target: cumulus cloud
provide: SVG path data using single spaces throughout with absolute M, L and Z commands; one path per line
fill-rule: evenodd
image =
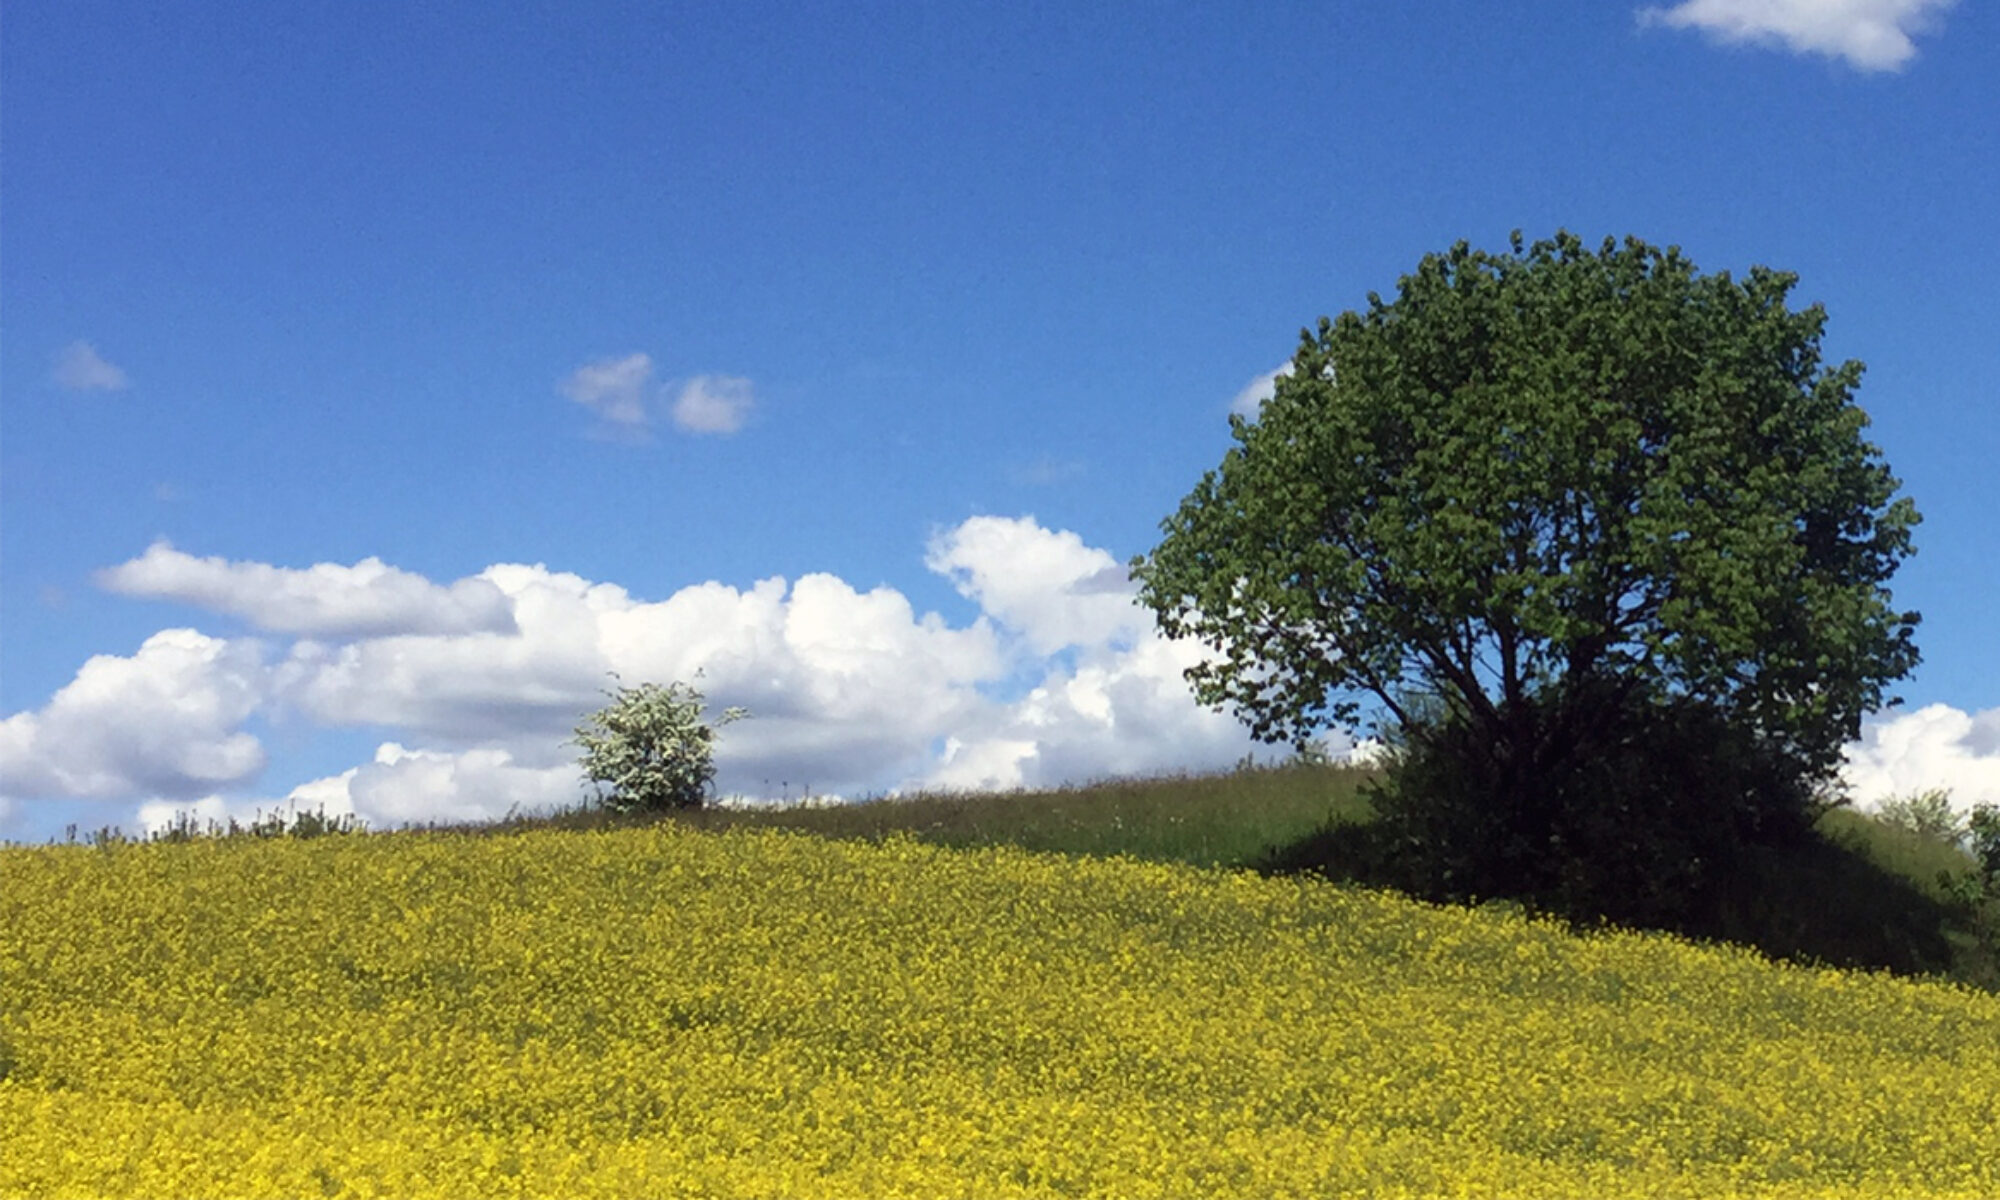
M 649 427 L 648 399 L 652 391 L 653 362 L 648 354 L 635 353 L 622 358 L 598 360 L 578 368 L 559 385 L 562 394 L 591 411 L 612 430 L 630 434 L 643 434 Z
M 2000 804 L 2000 707 L 1971 713 L 1943 704 L 1933 704 L 1901 715 L 1864 722 L 1861 741 L 1847 747 L 1843 776 L 1859 806 L 1872 809 L 1887 799 L 1939 788 L 1950 789 L 1953 806 L 1963 813 L 1976 803 Z
M 741 797 L 875 793 L 898 789 L 1043 787 L 1118 775 L 1225 768 L 1258 748 L 1234 718 L 1196 705 L 1182 676 L 1202 649 L 1160 637 L 1118 560 L 1074 534 L 1021 518 L 978 517 L 936 533 L 925 560 L 981 609 L 973 621 L 953 626 L 888 586 L 863 591 L 834 576 L 772 577 L 744 587 L 702 582 L 655 601 L 543 565 L 499 564 L 449 587 L 382 565 L 300 570 L 196 558 L 158 547 L 116 571 L 122 591 L 187 599 L 248 617 L 276 635 L 305 633 L 274 657 L 261 642 L 169 628 L 128 656 L 95 656 L 45 706 L 0 720 L 0 817 L 16 822 L 38 800 L 123 800 L 152 828 L 180 814 L 221 822 L 291 809 L 357 816 L 373 826 L 482 819 L 573 804 L 589 795 L 566 740 L 616 681 L 696 681 L 712 707 L 747 705 L 753 718 L 730 726 L 717 745 L 718 791 Z M 1869 723 L 1848 756 L 1847 777 L 1861 803 L 1946 786 L 1959 806 L 2000 801 L 2000 709 L 1971 714 L 1940 705 Z M 258 718 L 284 722 L 290 740 L 336 726 L 387 731 L 372 760 L 262 799 L 249 790 L 265 769 L 265 749 L 247 725 Z M 1329 737 L 1331 754 L 1353 743 Z
M 0 722 L 0 795 L 15 801 L 73 798 L 123 799 L 155 827 L 186 811 L 198 821 L 250 820 L 283 807 L 357 816 L 378 828 L 410 822 L 480 819 L 574 803 L 588 795 L 567 738 L 618 682 L 695 681 L 712 706 L 747 705 L 753 718 L 731 726 L 717 744 L 718 791 L 730 795 L 867 794 L 902 788 L 1044 786 L 1112 775 L 1227 767 L 1255 748 L 1237 721 L 1195 704 L 1181 675 L 1199 649 L 1159 638 L 1118 560 L 1069 531 L 1047 529 L 1031 518 L 974 517 L 931 538 L 926 561 L 981 608 L 975 620 L 956 624 L 917 609 L 895 588 L 858 589 L 832 574 L 766 578 L 744 588 L 707 581 L 654 600 L 539 564 L 499 564 L 449 587 L 377 563 L 298 570 L 189 556 L 162 545 L 110 572 L 107 582 L 126 594 L 170 596 L 246 617 L 290 644 L 268 656 L 261 642 L 169 629 L 128 658 L 93 658 L 45 707 Z M 265 759 L 248 721 L 283 722 L 289 742 L 333 727 L 385 730 L 374 760 L 263 799 L 248 791 Z
M 583 799 L 578 772 L 572 764 L 533 767 L 518 763 L 507 749 L 489 746 L 460 752 L 409 749 L 393 741 L 380 745 L 372 762 L 331 777 L 300 786 L 289 799 L 300 808 L 311 812 L 322 805 L 329 816 L 351 811 L 374 829 L 414 824 L 480 822 L 500 819 L 513 812 L 547 811 L 576 804 Z
M 615 586 L 536 566 L 501 565 L 482 573 L 508 596 L 515 632 L 390 637 L 341 645 L 301 641 L 277 670 L 279 692 L 311 720 L 330 725 L 391 725 L 433 738 L 464 740 L 566 735 L 580 714 L 602 704 L 612 670 L 628 681 L 703 679 L 704 689 L 771 719 L 732 729 L 731 740 L 779 738 L 796 753 L 815 750 L 840 758 L 841 746 L 923 745 L 923 732 L 899 733 L 913 704 L 946 717 L 966 700 L 970 686 L 1003 670 L 990 623 L 952 630 L 934 615 L 915 616 L 905 596 L 885 587 L 862 594 L 834 576 L 814 574 L 790 584 L 776 576 L 743 590 L 713 582 L 687 587 L 662 602 L 641 602 Z
M 1123 565 L 1102 549 L 1086 546 L 1076 533 L 1048 531 L 1029 517 L 1014 519 L 980 515 L 931 538 L 925 565 L 952 580 L 958 591 L 999 622 L 1022 635 L 1033 652 L 1046 655 L 1070 646 L 1129 641 L 1150 624 L 1150 617 L 1133 602 L 1136 594 Z
M 266 698 L 268 680 L 258 643 L 211 638 L 191 629 L 168 629 L 149 637 L 134 656 L 96 655 L 40 710 L 14 714 L 0 724 L 0 793 L 12 797 L 118 798 L 151 795 L 185 799 L 249 781 L 265 767 L 266 757 L 259 739 L 239 728 Z
M 244 618 L 262 630 L 327 637 L 380 636 L 410 633 L 508 632 L 514 627 L 507 597 L 488 579 L 471 577 L 444 587 L 370 557 L 349 567 L 325 562 L 301 569 L 188 555 L 161 539 L 136 559 L 95 573 L 100 587 L 120 594 L 175 601 Z
M 1289 361 L 1252 379 L 1237 393 L 1230 405 L 1230 412 L 1253 420 L 1257 417 L 1263 405 L 1274 397 L 1276 380 L 1282 376 L 1290 376 L 1293 372 L 1293 364 Z
M 702 375 L 689 380 L 682 387 L 672 409 L 675 425 L 688 432 L 702 434 L 730 434 L 739 431 L 755 402 L 751 381 L 745 378 L 714 375 Z
M 128 377 L 123 370 L 102 358 L 90 343 L 80 340 L 70 344 L 57 354 L 50 377 L 57 386 L 70 391 L 119 391 L 129 387 Z
M 1917 54 L 1913 36 L 1933 29 L 1956 0 L 1684 0 L 1670 8 L 1649 7 L 1638 10 L 1641 24 L 1698 30 L 1723 43 L 1779 45 L 1796 52 L 1843 59 L 1861 71 L 1898 71 Z
M 978 789 L 1044 787 L 1180 769 L 1199 770 L 1227 768 L 1256 747 L 1235 718 L 1203 709 L 1193 702 L 1182 673 L 1201 657 L 1199 647 L 1148 634 L 1129 650 L 1092 647 L 1078 666 L 1050 668 L 1039 685 L 1017 700 L 986 711 L 946 742 L 942 757 L 909 786 Z

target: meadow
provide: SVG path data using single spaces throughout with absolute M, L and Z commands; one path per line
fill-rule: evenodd
M 1297 769 L 995 797 L 940 797 L 643 821 L 587 811 L 475 828 L 322 836 L 193 836 L 0 849 L 0 1196 L 1425 1197 L 1991 1197 L 2000 1194 L 2000 997 L 1953 981 L 1777 963 L 1749 949 L 1629 932 L 1578 933 L 1501 908 L 1439 908 L 1305 874 L 1244 869 L 1357 810 L 1357 772 Z

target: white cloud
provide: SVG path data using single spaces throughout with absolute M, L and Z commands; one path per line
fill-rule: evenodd
M 718 759 L 726 765 L 741 751 L 796 782 L 817 767 L 819 782 L 853 779 L 919 753 L 936 731 L 929 727 L 980 701 L 974 686 L 1006 670 L 989 621 L 954 630 L 933 614 L 917 618 L 904 595 L 884 587 L 862 594 L 832 575 L 808 575 L 791 584 L 773 577 L 742 591 L 716 582 L 690 586 L 659 602 L 639 602 L 620 588 L 537 566 L 502 565 L 483 573 L 508 596 L 517 626 L 514 634 L 429 635 L 374 639 L 339 647 L 300 642 L 278 670 L 280 693 L 309 718 L 330 725 L 393 725 L 430 740 L 501 741 L 523 754 L 535 737 L 553 746 L 588 711 L 602 705 L 611 670 L 629 683 L 695 679 L 717 703 L 749 705 L 758 719 L 732 728 Z
M 599 360 L 580 367 L 558 386 L 564 395 L 592 411 L 613 430 L 629 434 L 644 434 L 650 423 L 647 401 L 652 390 L 653 362 L 646 353 L 634 353 L 623 358 Z
M 602 421 L 602 431 L 616 437 L 644 440 L 650 436 L 654 409 L 669 387 L 655 381 L 653 360 L 643 352 L 622 357 L 595 361 L 577 369 L 558 386 L 563 395 L 591 410 Z M 682 382 L 670 409 L 673 422 L 681 431 L 698 434 L 731 434 L 740 430 L 755 403 L 753 383 L 747 378 L 719 375 L 700 375 Z
M 150 551 L 125 581 L 135 593 L 173 595 L 248 615 L 276 632 L 339 630 L 348 641 L 299 638 L 272 661 L 261 644 L 170 628 L 148 639 L 132 657 L 96 656 L 43 707 L 0 720 L 0 815 L 20 820 L 23 802 L 65 798 L 127 801 L 154 827 L 178 811 L 223 822 L 291 808 L 359 816 L 373 826 L 479 819 L 573 804 L 588 795 L 567 739 L 614 681 L 696 681 L 715 710 L 741 703 L 753 712 L 718 741 L 719 793 L 753 798 L 917 788 L 1045 787 L 1117 775 L 1225 768 L 1257 749 L 1235 718 L 1197 706 L 1182 677 L 1202 649 L 1160 637 L 1117 559 L 1075 535 L 1022 518 L 974 517 L 931 538 L 926 561 L 981 608 L 973 622 L 953 627 L 888 586 L 862 591 L 831 575 L 765 579 L 745 588 L 702 582 L 656 602 L 541 565 L 499 564 L 448 588 L 380 564 L 295 571 Z M 2000 801 L 2000 708 L 1972 715 L 1940 705 L 1870 723 L 1849 753 L 1848 778 L 1864 805 L 1931 787 L 1950 787 L 1959 806 Z M 289 741 L 317 726 L 389 729 L 373 760 L 260 800 L 247 791 L 265 765 L 264 747 L 244 726 L 257 717 L 286 720 Z M 453 616 L 463 595 L 500 597 L 470 606 L 486 624 Z
M 1781 45 L 1793 51 L 1843 59 L 1861 71 L 1896 71 L 1906 65 L 1917 53 L 1912 36 L 1932 30 L 1956 0 L 1686 0 L 1670 8 L 1649 7 L 1638 10 L 1641 24 L 1699 30 L 1722 42 Z
M 323 806 L 329 816 L 350 811 L 372 828 L 391 828 L 411 824 L 494 821 L 516 811 L 526 813 L 575 806 L 585 798 L 578 769 L 569 763 L 537 767 L 523 766 L 505 748 L 483 747 L 461 752 L 410 749 L 391 741 L 378 747 L 373 761 L 337 776 L 301 785 L 289 799 L 301 809 L 311 811 Z
M 1254 378 L 1241 389 L 1231 402 L 1230 412 L 1254 420 L 1264 404 L 1274 397 L 1276 380 L 1281 376 L 1290 376 L 1293 372 L 1293 364 L 1289 361 Z
M 123 370 L 102 358 L 91 344 L 80 340 L 70 344 L 57 354 L 50 377 L 57 386 L 70 391 L 119 391 L 129 387 L 128 377 Z
M 446 587 L 370 557 L 350 566 L 321 562 L 303 570 L 188 555 L 161 539 L 139 557 L 95 574 L 100 587 L 125 595 L 171 600 L 241 617 L 268 631 L 334 637 L 511 630 L 512 618 L 506 596 L 486 578 L 462 579 Z
M 1933 704 L 1898 716 L 1881 718 L 1864 723 L 1861 740 L 1847 748 L 1843 775 L 1859 806 L 1872 809 L 1887 799 L 1939 788 L 1950 789 L 1953 806 L 1962 813 L 1976 803 L 2000 804 L 2000 707 L 1971 713 L 1941 704 Z
M 1053 666 L 1039 685 L 1014 702 L 998 706 L 961 726 L 938 762 L 907 786 L 985 789 L 1058 786 L 1109 777 L 1226 768 L 1257 748 L 1240 723 L 1230 716 L 1195 705 L 1182 674 L 1201 657 L 1200 647 L 1148 633 L 1131 649 L 1092 648 L 1077 667 Z
M 970 745 L 954 736 L 946 739 L 940 760 L 929 772 L 909 784 L 909 790 L 979 791 L 1021 788 L 1038 765 L 1039 745 L 1033 738 L 989 737 Z
M 950 578 L 959 591 L 1004 625 L 1023 634 L 1031 651 L 1045 656 L 1069 646 L 1128 641 L 1150 626 L 1151 617 L 1133 603 L 1136 593 L 1123 565 L 1103 550 L 1086 546 L 1076 533 L 1047 531 L 1031 517 L 1014 519 L 980 515 L 932 538 L 925 558 L 928 569 Z
M 682 388 L 672 410 L 674 423 L 684 431 L 707 434 L 732 434 L 740 429 L 754 403 L 751 381 L 743 378 L 704 374 L 689 380 Z
M 133 657 L 95 656 L 39 711 L 17 713 L 0 722 L 0 793 L 13 797 L 120 798 L 135 795 L 188 797 L 247 782 L 263 769 L 267 758 L 257 738 L 239 728 L 266 698 L 267 676 L 257 643 L 210 638 L 190 629 L 167 629 L 149 637 Z
M 935 536 L 928 561 L 982 607 L 976 620 L 953 626 L 888 586 L 863 591 L 832 575 L 765 579 L 745 588 L 702 582 L 656 602 L 541 565 L 499 564 L 448 588 L 380 564 L 298 570 L 197 558 L 160 546 L 111 573 L 121 591 L 193 600 L 299 637 L 268 662 L 260 644 L 169 629 L 129 658 L 94 658 L 44 707 L 0 722 L 0 794 L 14 801 L 69 797 L 125 800 L 154 826 L 185 810 L 200 820 L 249 819 L 282 806 L 358 815 L 373 825 L 482 818 L 576 802 L 587 795 L 568 738 L 615 682 L 694 680 L 717 710 L 741 703 L 753 712 L 718 742 L 718 792 L 743 796 L 871 793 L 904 786 L 1040 786 L 1117 774 L 1228 767 L 1253 747 L 1238 723 L 1195 705 L 1180 674 L 1197 649 L 1159 638 L 1117 559 L 1070 532 L 1046 529 L 1030 518 L 977 517 Z M 290 743 L 321 727 L 389 730 L 374 760 L 262 800 L 247 791 L 265 758 L 246 722 L 282 719 Z

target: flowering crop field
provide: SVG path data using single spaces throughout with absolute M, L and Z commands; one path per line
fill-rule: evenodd
M 475 838 L 412 834 L 0 849 L 0 1195 L 70 1197 L 1469 1197 L 2000 1197 L 2000 997 L 1939 984 L 1775 966 L 1748 954 L 1637 934 L 1583 938 L 1503 913 L 1437 908 L 1319 882 L 1104 859 L 833 841 L 775 832 L 696 833 L 671 827 Z

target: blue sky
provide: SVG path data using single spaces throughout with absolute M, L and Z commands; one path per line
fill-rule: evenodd
M 0 395 L 0 838 L 316 803 L 387 825 L 580 799 L 568 731 L 611 681 L 700 677 L 712 703 L 753 709 L 721 742 L 722 790 L 756 796 L 1044 783 L 1232 763 L 1252 747 L 1232 718 L 1197 709 L 1178 678 L 1191 652 L 1152 633 L 1119 570 L 1229 444 L 1226 418 L 1294 348 L 1301 327 L 1386 291 L 1427 252 L 1567 229 L 1680 245 L 1704 271 L 1787 268 L 1829 313 L 1828 354 L 1864 359 L 1872 434 L 1926 517 L 1896 599 L 1923 612 L 1924 664 L 1851 755 L 1857 796 L 1949 785 L 1960 803 L 2000 799 L 2000 540 L 1992 516 L 1999 437 L 2000 11 L 1946 0 L 1376 5 L 260 5 L 78 3 L 12 6 L 0 31 Z

